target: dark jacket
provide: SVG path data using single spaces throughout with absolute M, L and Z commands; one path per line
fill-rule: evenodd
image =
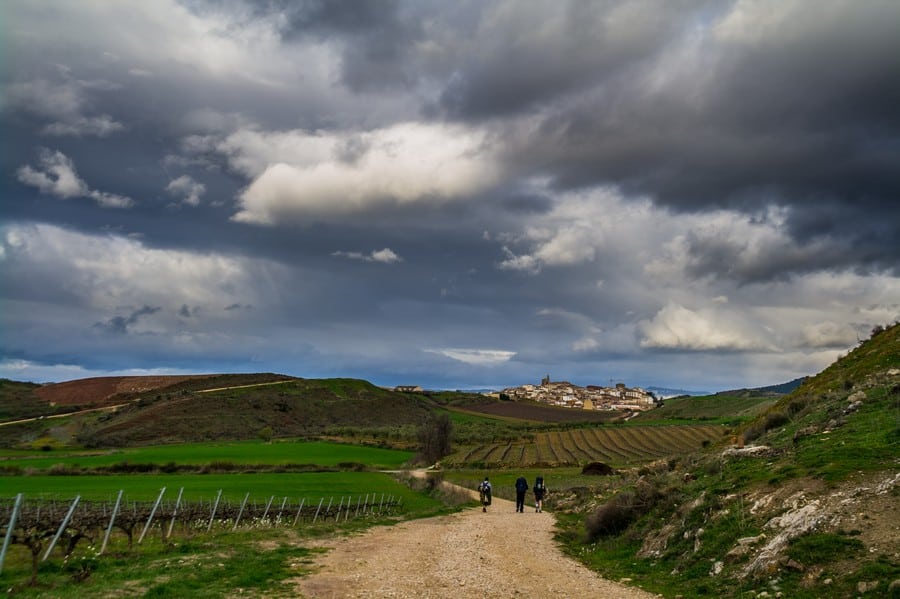
M 526 479 L 523 477 L 519 477 L 515 484 L 516 490 L 519 492 L 525 492 L 528 490 L 529 486 Z

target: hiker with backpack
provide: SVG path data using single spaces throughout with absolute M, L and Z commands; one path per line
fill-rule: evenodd
M 480 495 L 480 500 L 483 506 L 483 512 L 486 512 L 486 507 L 491 505 L 492 493 L 492 487 L 487 476 L 479 485 L 477 489 Z
M 524 513 L 524 507 L 525 495 L 528 490 L 528 484 L 526 479 L 524 476 L 520 476 L 516 481 L 515 485 L 516 493 L 516 513 Z
M 536 512 L 542 512 L 542 504 L 544 496 L 547 490 L 544 484 L 544 480 L 542 476 L 537 476 L 535 482 L 533 489 L 535 501 Z

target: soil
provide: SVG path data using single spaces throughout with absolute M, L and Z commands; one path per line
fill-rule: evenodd
M 90 378 L 45 385 L 35 390 L 36 395 L 49 403 L 59 405 L 78 405 L 83 407 L 98 406 L 115 401 L 114 396 L 118 394 L 148 391 L 173 385 L 190 379 L 207 377 L 210 375 L 174 375 L 170 376 L 144 376 L 100 377 Z
M 476 593 L 481 596 L 530 598 L 534 597 L 642 599 L 659 596 L 620 583 L 606 580 L 563 554 L 553 540 L 555 521 L 553 515 L 546 512 L 536 513 L 533 507 L 527 507 L 523 513 L 517 513 L 513 502 L 496 498 L 485 514 L 479 507 L 451 515 L 405 522 L 394 526 L 373 528 L 357 536 L 331 540 L 322 544 L 328 551 L 316 560 L 314 573 L 297 581 L 296 590 L 301 596 L 311 598 L 453 598 Z

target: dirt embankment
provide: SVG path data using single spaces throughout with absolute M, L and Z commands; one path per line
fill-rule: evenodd
M 330 550 L 317 561 L 319 571 L 298 581 L 296 590 L 305 598 L 456 598 L 466 596 L 540 598 L 548 597 L 573 598 L 647 599 L 657 595 L 605 579 L 563 555 L 553 540 L 555 520 L 549 512 L 535 513 L 533 508 L 518 514 L 512 502 L 496 498 L 486 514 L 479 507 L 448 516 L 406 522 L 395 526 L 371 529 L 358 536 L 330 541 L 322 544 Z
M 149 391 L 166 387 L 191 379 L 208 377 L 211 375 L 172 375 L 170 376 L 143 376 L 101 377 L 89 378 L 45 385 L 35 390 L 36 395 L 49 403 L 59 405 L 77 405 L 83 407 L 99 407 L 115 401 L 114 396 L 124 393 L 135 393 Z

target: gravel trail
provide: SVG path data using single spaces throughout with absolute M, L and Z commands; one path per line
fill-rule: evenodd
M 358 536 L 336 539 L 325 544 L 329 551 L 316 560 L 317 572 L 298 581 L 297 592 L 308 598 L 454 598 L 475 593 L 492 597 L 545 598 L 549 596 L 568 598 L 644 599 L 659 596 L 604 579 L 578 563 L 563 555 L 552 538 L 555 522 L 550 512 L 535 513 L 533 508 L 517 514 L 513 502 L 496 498 L 486 514 L 475 508 L 451 515 L 406 522 L 394 526 L 373 528 Z

